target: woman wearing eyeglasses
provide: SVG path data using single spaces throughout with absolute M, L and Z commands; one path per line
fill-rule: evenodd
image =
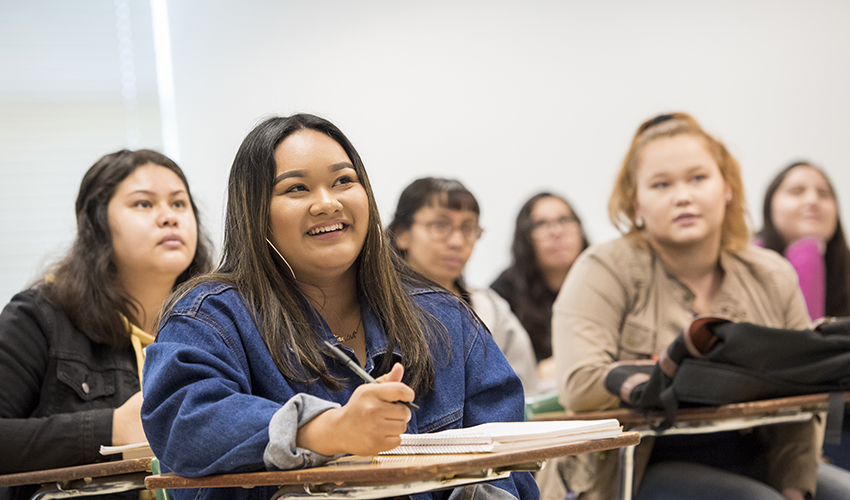
M 529 336 L 510 308 L 509 304 L 491 289 L 477 289 L 467 288 L 462 278 L 462 272 L 482 231 L 479 225 L 479 206 L 473 194 L 457 180 L 427 177 L 414 181 L 401 194 L 393 220 L 386 230 L 390 244 L 407 262 L 413 270 L 456 294 L 469 304 L 491 332 L 495 341 L 523 383 L 526 395 L 536 393 L 535 357 Z
M 531 338 L 538 364 L 537 376 L 541 380 L 554 380 L 554 366 L 552 362 L 551 320 L 553 303 L 567 275 L 576 259 L 589 245 L 580 220 L 570 205 L 563 197 L 547 192 L 541 192 L 531 197 L 519 211 L 512 247 L 512 263 L 490 286 L 507 301 Z

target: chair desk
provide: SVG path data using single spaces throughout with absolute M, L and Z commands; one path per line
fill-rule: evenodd
M 661 431 L 652 428 L 663 421 L 666 415 L 661 411 L 656 411 L 645 414 L 641 412 L 624 408 L 605 411 L 573 413 L 556 412 L 533 415 L 533 420 L 587 420 L 609 418 L 615 418 L 624 424 L 633 424 L 630 430 L 637 432 L 641 437 L 652 436 L 710 433 L 751 428 L 759 426 L 808 421 L 817 414 L 827 411 L 829 403 L 829 393 L 798 396 L 724 405 L 713 407 L 692 407 L 679 409 L 676 415 L 676 422 L 671 428 Z M 619 491 L 618 499 L 623 500 L 632 499 L 634 455 L 635 444 L 620 448 Z M 844 401 L 850 401 L 850 392 L 844 392 Z
M 146 488 L 153 489 L 283 486 L 273 498 L 284 496 L 320 496 L 324 498 L 381 498 L 436 490 L 506 477 L 511 471 L 538 470 L 545 460 L 561 456 L 599 451 L 638 444 L 638 432 L 627 432 L 615 438 L 601 439 L 568 444 L 523 449 L 507 452 L 447 455 L 382 455 L 370 457 L 348 456 L 322 466 L 308 469 L 227 474 L 193 478 L 180 477 L 173 474 L 152 475 L 145 480 Z
M 0 487 L 7 487 L 36 484 L 43 486 L 32 498 L 42 500 L 75 496 L 84 496 L 105 494 L 144 488 L 144 480 L 151 472 L 150 457 L 126 460 L 114 461 L 45 470 L 0 475 Z

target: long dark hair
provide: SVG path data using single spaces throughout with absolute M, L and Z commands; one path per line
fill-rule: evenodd
M 108 205 L 118 186 L 122 182 L 139 167 L 151 163 L 169 169 L 177 175 L 185 186 L 197 224 L 197 245 L 193 260 L 175 281 L 175 288 L 193 276 L 209 271 L 212 267 L 211 246 L 202 228 L 197 207 L 191 195 L 186 177 L 178 165 L 166 156 L 151 150 L 122 150 L 102 157 L 84 175 L 76 202 L 77 235 L 68 255 L 54 266 L 39 282 L 38 292 L 51 304 L 64 312 L 81 332 L 94 342 L 117 346 L 129 345 L 130 329 L 124 318 L 132 322 L 142 306 L 129 296 L 118 281 L 108 217 Z
M 541 200 L 547 198 L 554 198 L 563 202 L 570 210 L 581 228 L 582 252 L 588 247 L 589 243 L 579 217 L 573 207 L 564 197 L 548 192 L 541 192 L 531 197 L 522 207 L 517 215 L 514 235 L 511 248 L 512 260 L 511 264 L 500 276 L 497 281 L 509 283 L 513 293 L 509 301 L 516 316 L 528 332 L 551 332 L 551 316 L 550 297 L 552 293 L 547 286 L 537 262 L 532 235 L 534 224 L 532 212 L 536 204 Z
M 825 316 L 850 316 L 850 253 L 840 220 L 838 215 L 835 233 L 826 244 L 825 258 L 826 276 L 826 289 Z M 762 241 L 764 247 L 784 254 L 787 244 L 777 230 L 772 219 L 772 202 L 776 192 L 791 170 L 797 167 L 804 166 L 818 171 L 826 181 L 837 207 L 838 203 L 835 190 L 830 180 L 823 170 L 806 161 L 800 161 L 791 164 L 778 173 L 769 185 L 766 191 L 763 204 L 763 227 L 757 235 Z
M 319 380 L 332 389 L 339 390 L 342 381 L 330 375 L 323 355 L 324 349 L 314 332 L 315 318 L 291 273 L 267 242 L 270 237 L 270 206 L 277 167 L 274 150 L 290 135 L 303 130 L 313 130 L 326 135 L 338 143 L 347 154 L 368 197 L 369 209 L 369 225 L 363 247 L 355 263 L 357 267 L 357 286 L 381 322 L 388 339 L 389 353 L 398 345 L 404 354 L 405 378 L 418 394 L 426 394 L 434 385 L 434 368 L 427 336 L 441 334 L 433 319 L 412 300 L 398 270 L 400 266 L 383 240 L 381 220 L 370 183 L 359 154 L 341 130 L 325 119 L 307 114 L 297 114 L 287 117 L 271 117 L 261 122 L 244 139 L 234 159 L 229 178 L 222 261 L 216 272 L 187 283 L 181 293 L 204 281 L 217 281 L 231 284 L 242 294 L 273 360 L 282 374 L 290 380 L 306 384 Z M 380 370 L 389 371 L 393 363 L 392 356 L 384 356 Z M 178 300 L 179 294 L 169 302 L 166 310 Z

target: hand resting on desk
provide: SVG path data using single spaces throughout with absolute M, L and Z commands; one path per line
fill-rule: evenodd
M 396 363 L 390 372 L 378 378 L 379 384 L 363 384 L 356 389 L 347 403 L 340 408 L 327 410 L 299 428 L 296 437 L 297 446 L 325 455 L 349 454 L 369 456 L 391 449 L 399 445 L 401 441 L 399 436 L 406 431 L 407 423 L 411 417 L 410 409 L 396 401 L 413 401 L 415 395 L 412 389 L 401 382 L 404 371 L 402 364 Z

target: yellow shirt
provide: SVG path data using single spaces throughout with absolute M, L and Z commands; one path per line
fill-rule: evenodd
M 136 356 L 140 386 L 142 388 L 143 369 L 145 357 L 145 348 L 155 341 L 155 337 L 142 330 L 142 329 L 131 323 L 125 318 L 123 318 L 130 328 L 131 330 L 131 337 L 130 339 Z

